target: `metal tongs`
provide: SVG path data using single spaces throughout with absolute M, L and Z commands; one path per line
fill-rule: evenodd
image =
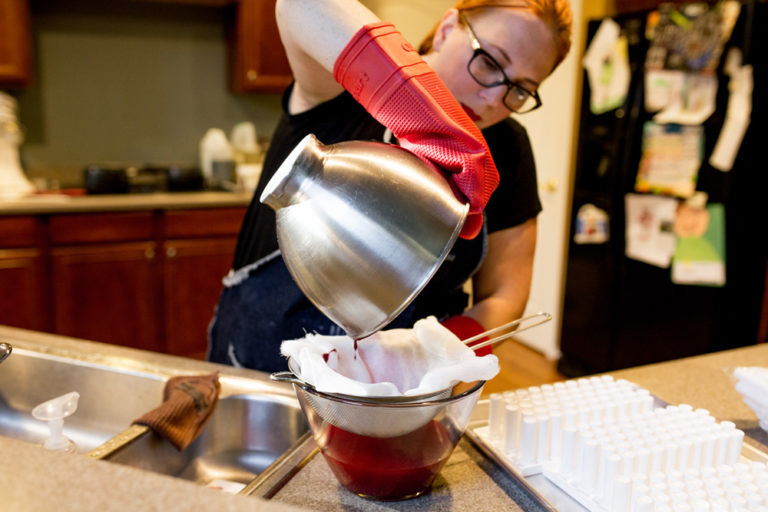
M 484 332 L 464 340 L 463 343 L 468 344 L 481 339 L 533 320 L 539 319 L 530 324 L 510 332 L 471 346 L 473 350 L 485 347 L 510 338 L 519 333 L 550 321 L 552 318 L 551 314 L 544 312 L 539 312 L 515 320 Z

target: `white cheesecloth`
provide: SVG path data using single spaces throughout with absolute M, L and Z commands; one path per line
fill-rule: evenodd
M 416 322 L 412 329 L 396 329 L 380 331 L 371 336 L 356 342 L 348 336 L 327 336 L 310 334 L 303 338 L 284 341 L 281 346 L 281 353 L 295 362 L 300 370 L 299 378 L 322 392 L 361 396 L 410 396 L 440 391 L 453 386 L 461 381 L 466 382 L 492 379 L 499 371 L 498 359 L 493 354 L 479 357 L 456 336 L 437 321 L 435 317 L 429 317 Z

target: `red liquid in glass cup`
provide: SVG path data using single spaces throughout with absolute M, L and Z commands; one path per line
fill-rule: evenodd
M 396 500 L 415 496 L 427 490 L 452 451 L 455 443 L 446 428 L 438 422 L 432 420 L 418 429 L 398 437 L 380 438 L 359 435 L 341 429 L 330 424 L 326 425 L 324 435 L 319 437 L 324 440 L 322 452 L 327 462 L 340 483 L 349 490 L 363 496 L 386 500 Z

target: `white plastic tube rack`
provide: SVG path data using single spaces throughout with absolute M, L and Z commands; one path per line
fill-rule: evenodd
M 768 470 L 763 462 L 746 461 L 742 456 L 744 433 L 728 421 L 718 422 L 707 410 L 694 408 L 686 404 L 664 407 L 646 390 L 627 381 L 604 376 L 579 379 L 493 394 L 488 398 L 488 424 L 473 428 L 473 434 L 497 457 L 521 476 L 528 477 L 540 473 L 590 512 L 662 512 L 711 511 L 738 512 L 751 511 L 768 512 Z
M 560 458 L 562 444 L 570 442 L 575 429 L 616 419 L 630 417 L 650 411 L 653 407 L 653 398 L 648 391 L 625 380 L 615 380 L 609 376 L 578 379 L 490 395 L 488 428 L 476 429 L 477 434 L 511 462 L 524 477 L 541 472 L 544 464 Z

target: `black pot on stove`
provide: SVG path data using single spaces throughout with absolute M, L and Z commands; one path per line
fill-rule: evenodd
M 83 185 L 88 194 L 121 194 L 129 192 L 130 186 L 126 168 L 114 166 L 107 166 L 99 164 L 90 164 L 83 171 Z
M 168 191 L 196 191 L 203 190 L 205 186 L 205 181 L 202 172 L 198 167 L 181 165 L 172 165 L 167 167 L 167 183 Z

